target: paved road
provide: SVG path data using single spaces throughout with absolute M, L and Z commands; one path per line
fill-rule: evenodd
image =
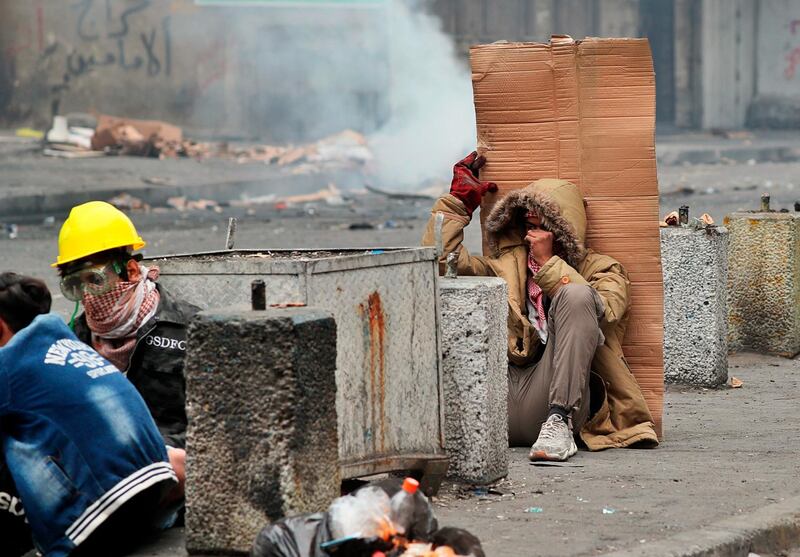
M 467 528 L 480 538 L 488 555 L 508 557 L 596 555 L 621 549 L 640 548 L 683 532 L 697 531 L 725 518 L 741 516 L 800 494 L 800 485 L 795 442 L 800 423 L 795 404 L 800 394 L 800 362 L 756 355 L 741 355 L 731 358 L 730 373 L 745 381 L 742 389 L 699 390 L 669 388 L 666 398 L 665 441 L 657 450 L 613 450 L 597 453 L 580 452 L 570 462 L 580 467 L 535 467 L 528 464 L 525 449 L 510 449 L 511 464 L 508 478 L 497 484 L 491 494 L 467 486 L 446 483 L 434 503 L 440 524 Z M 175 530 L 136 553 L 136 557 L 163 557 L 184 555 L 182 530 Z

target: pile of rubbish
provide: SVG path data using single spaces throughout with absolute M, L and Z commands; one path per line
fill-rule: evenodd
M 485 557 L 480 541 L 467 531 L 455 528 L 439 528 L 430 502 L 419 490 L 419 482 L 407 477 L 401 484 L 399 479 L 385 481 L 363 487 L 352 494 L 337 498 L 326 512 L 288 518 L 266 527 L 259 533 L 251 554 L 254 557 L 322 557 L 331 556 L 354 557 Z
M 78 115 L 55 116 L 52 127 L 44 136 L 44 155 L 65 158 L 82 158 L 112 155 L 154 157 L 159 159 L 185 157 L 196 159 L 216 158 L 231 159 L 239 163 L 253 162 L 270 165 L 295 167 L 298 172 L 312 172 L 321 166 L 364 166 L 372 161 L 373 155 L 364 136 L 354 130 L 345 130 L 315 142 L 303 145 L 267 145 L 233 146 L 226 142 L 217 143 L 201 142 L 185 139 L 181 128 L 165 122 L 154 120 L 140 120 L 103 115 Z
M 715 228 L 715 222 L 712 216 L 707 213 L 703 213 L 700 218 L 693 218 L 690 223 L 689 216 L 689 207 L 685 205 L 679 208 L 679 211 L 673 211 L 664 216 L 660 223 L 660 227 L 690 227 L 699 230 L 703 229 L 706 230 Z

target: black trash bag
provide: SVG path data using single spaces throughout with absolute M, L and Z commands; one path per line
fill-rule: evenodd
M 263 528 L 257 537 L 251 552 L 251 557 L 327 557 L 327 553 L 320 548 L 321 544 L 330 540 L 332 536 L 329 529 L 327 513 L 315 513 L 285 519 Z
M 442 546 L 447 546 L 453 549 L 457 555 L 476 557 L 486 557 L 478 538 L 469 532 L 460 528 L 444 527 L 434 533 L 432 537 L 431 542 L 435 548 Z
M 329 557 L 335 555 L 339 557 L 370 557 L 376 551 L 388 550 L 393 546 L 377 538 L 344 540 L 340 543 L 330 546 L 327 550 L 320 547 L 324 543 L 332 541 L 333 536 L 330 529 L 330 517 L 327 512 L 304 515 L 285 519 L 265 527 L 258 535 L 251 552 L 251 557 Z M 430 502 L 418 492 L 415 498 L 416 503 L 413 523 L 409 531 L 411 539 L 430 542 L 432 537 L 438 526 Z M 390 498 L 402 488 L 402 479 L 392 478 L 368 484 L 358 488 L 377 487 L 385 491 Z

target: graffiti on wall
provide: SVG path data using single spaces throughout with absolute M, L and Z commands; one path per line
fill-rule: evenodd
M 171 51 L 170 16 L 165 16 L 152 23 L 153 17 L 143 17 L 153 4 L 152 0 L 139 0 L 124 2 L 109 0 L 78 0 L 70 7 L 76 12 L 75 31 L 78 38 L 76 45 L 66 55 L 66 72 L 73 77 L 78 77 L 101 67 L 115 67 L 125 71 L 137 71 L 151 77 L 171 74 Z
M 798 70 L 800 67 L 800 44 L 799 44 L 790 50 L 786 56 L 786 60 L 787 64 L 784 70 L 784 75 L 787 80 L 793 80 L 797 74 Z M 789 23 L 790 34 L 792 37 L 794 43 L 800 42 L 800 19 L 795 19 Z

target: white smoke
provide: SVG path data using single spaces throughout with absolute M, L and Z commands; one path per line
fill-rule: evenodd
M 375 154 L 379 182 L 387 187 L 414 188 L 431 179 L 448 180 L 451 165 L 475 148 L 475 121 L 470 74 L 465 62 L 458 58 L 453 41 L 442 29 L 440 20 L 427 12 L 418 0 L 390 0 L 387 15 L 390 22 L 388 35 L 390 68 L 389 119 L 380 129 L 370 135 L 369 142 Z

